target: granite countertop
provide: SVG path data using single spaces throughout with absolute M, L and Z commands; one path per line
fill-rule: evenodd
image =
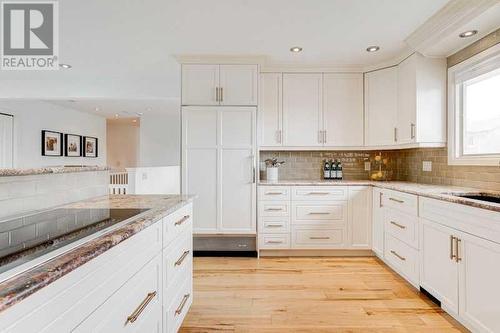
M 422 196 L 454 203 L 462 204 L 474 207 L 500 212 L 500 204 L 496 203 L 477 200 L 460 197 L 451 194 L 457 194 L 476 193 L 489 194 L 495 196 L 500 196 L 500 192 L 455 186 L 422 184 L 402 181 L 372 181 L 368 180 L 364 181 L 356 180 L 281 180 L 277 182 L 269 182 L 262 179 L 259 183 L 260 186 L 372 186 L 380 188 L 394 190 L 411 194 Z
M 63 206 L 65 208 L 127 208 L 150 209 L 145 212 L 131 219 L 127 223 L 109 231 L 41 264 L 0 282 L 0 312 L 19 302 L 82 265 L 122 242 L 156 222 L 161 218 L 192 202 L 194 196 L 170 195 L 118 195 L 114 196 L 105 196 L 87 200 Z
M 0 169 L 0 177 L 19 176 L 39 175 L 46 174 L 74 173 L 79 172 L 104 171 L 110 170 L 110 168 L 106 166 L 55 166 L 51 167 L 30 168 L 22 169 Z

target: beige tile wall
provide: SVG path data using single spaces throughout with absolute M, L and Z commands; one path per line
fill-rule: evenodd
M 401 180 L 429 184 L 462 186 L 493 190 L 500 190 L 500 167 L 458 166 L 448 166 L 447 161 L 447 148 L 427 148 L 425 149 L 414 149 L 382 151 L 382 157 L 388 161 L 383 170 L 387 170 L 388 180 Z M 322 178 L 322 161 L 326 159 L 340 159 L 343 165 L 344 179 L 349 180 L 369 180 L 370 172 L 364 170 L 364 161 L 371 161 L 371 169 L 375 170 L 377 166 L 374 160 L 375 155 L 381 153 L 368 151 L 356 152 L 341 152 L 329 151 L 325 152 L 313 151 L 291 151 L 285 152 L 267 151 L 260 153 L 260 160 L 263 161 L 268 158 L 277 157 L 281 160 L 285 161 L 285 165 L 281 167 L 279 173 L 280 179 L 287 180 L 318 180 Z M 422 161 L 432 161 L 432 172 L 427 172 L 422 171 Z M 265 173 L 261 171 L 261 179 L 265 179 Z

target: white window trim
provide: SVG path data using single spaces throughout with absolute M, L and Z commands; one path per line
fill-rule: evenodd
M 456 100 L 458 98 L 455 93 L 456 89 L 456 77 L 466 72 L 483 70 L 491 65 L 491 61 L 500 60 L 500 43 L 448 69 L 448 165 L 465 165 L 488 166 L 500 166 L 500 154 L 496 155 L 461 155 L 461 142 L 462 128 L 461 119 L 462 115 L 458 112 Z

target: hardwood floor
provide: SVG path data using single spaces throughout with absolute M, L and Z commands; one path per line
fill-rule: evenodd
M 352 258 L 329 257 L 325 258 L 194 258 L 194 303 L 184 322 L 180 332 L 393 332 L 469 332 L 377 259 L 372 257 Z

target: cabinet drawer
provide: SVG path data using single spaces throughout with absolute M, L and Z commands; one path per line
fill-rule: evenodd
M 286 201 L 260 201 L 259 204 L 259 216 L 264 217 L 284 217 L 289 216 L 290 212 L 290 202 Z
M 184 267 L 188 266 L 192 266 L 192 238 L 191 233 L 188 232 L 184 234 L 179 239 L 173 242 L 171 246 L 163 250 L 164 276 L 164 284 L 167 289 L 174 281 L 176 281 L 179 274 L 184 271 Z
M 292 248 L 335 248 L 344 247 L 345 241 L 344 237 L 345 233 L 344 229 L 298 229 L 294 227 L 292 231 L 292 243 L 291 241 Z
M 270 233 L 268 234 L 277 233 L 289 233 L 290 230 L 289 225 L 290 225 L 289 221 L 289 217 L 263 217 L 259 219 L 259 233 Z
M 290 235 L 288 234 L 259 234 L 259 248 L 262 249 L 289 249 L 290 247 Z
M 418 197 L 414 195 L 409 194 L 396 191 L 388 190 L 383 190 L 381 199 L 383 207 L 387 207 L 398 210 L 413 216 L 418 216 Z
M 73 330 L 74 332 L 161 332 L 162 322 L 160 297 L 161 289 L 161 257 L 159 254 L 145 266 L 104 303 L 92 313 L 89 317 Z
M 317 201 L 340 200 L 348 200 L 348 187 L 338 186 L 323 186 L 311 187 L 295 186 L 292 191 L 292 200 L 309 201 Z
M 419 248 L 418 239 L 418 218 L 414 216 L 397 211 L 396 210 L 388 209 L 385 214 L 385 230 L 389 233 L 394 237 L 417 249 Z
M 175 212 L 163 218 L 163 248 L 167 247 L 175 238 L 185 231 L 192 229 L 192 221 L 193 217 L 192 210 L 192 204 L 188 204 Z
M 290 200 L 290 187 L 272 186 L 260 186 L 258 190 L 258 199 L 261 200 L 286 200 L 284 201 Z
M 292 202 L 292 224 L 301 224 L 305 225 L 316 224 L 325 224 L 343 226 L 347 221 L 347 208 L 348 210 L 347 202 L 341 201 L 335 202 L 322 202 L 318 203 L 308 202 Z
M 164 316 L 166 319 L 164 322 L 164 326 L 163 333 L 173 333 L 177 332 L 181 325 L 193 301 L 192 280 L 191 275 L 180 287 L 177 293 L 174 297 Z
M 385 235 L 385 250 L 384 257 L 388 264 L 410 282 L 416 286 L 419 284 L 419 258 L 418 251 L 387 233 Z

